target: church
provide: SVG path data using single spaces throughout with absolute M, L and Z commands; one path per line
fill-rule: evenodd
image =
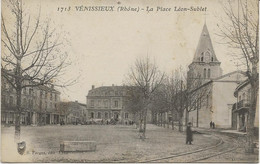
M 242 72 L 238 71 L 231 72 L 224 75 L 221 67 L 221 63 L 218 59 L 215 53 L 208 29 L 206 23 L 205 23 L 202 30 L 197 48 L 195 52 L 193 60 L 189 67 L 187 74 L 188 84 L 187 84 L 190 91 L 191 95 L 189 99 L 190 103 L 188 111 L 185 115 L 187 120 L 193 124 L 193 126 L 198 127 L 210 128 L 210 121 L 214 122 L 216 128 L 231 128 L 232 122 L 232 105 L 236 102 L 236 98 L 234 96 L 234 92 L 236 88 L 240 83 L 246 79 Z

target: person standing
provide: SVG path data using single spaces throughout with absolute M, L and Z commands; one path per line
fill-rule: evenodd
M 212 126 L 212 128 L 215 129 L 215 123 L 213 121 Z
M 186 144 L 192 144 L 193 139 L 192 135 L 191 122 L 189 122 L 187 126 L 186 133 Z

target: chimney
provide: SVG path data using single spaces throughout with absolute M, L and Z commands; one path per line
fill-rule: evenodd
M 95 85 L 92 85 L 92 89 L 96 88 L 95 87 Z
M 114 84 L 111 85 L 114 87 Z

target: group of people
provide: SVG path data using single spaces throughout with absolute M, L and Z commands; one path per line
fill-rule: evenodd
M 216 129 L 215 128 L 215 123 L 211 121 L 210 124 L 210 128 Z

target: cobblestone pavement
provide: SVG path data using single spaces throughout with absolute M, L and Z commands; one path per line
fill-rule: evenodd
M 112 125 L 87 125 L 75 126 L 70 125 L 66 126 L 53 126 L 31 127 L 32 126 L 22 127 L 21 139 L 27 142 L 26 154 L 22 156 L 16 153 L 16 148 L 13 141 L 14 127 L 2 127 L 2 161 L 5 162 L 17 161 L 26 162 L 140 162 L 169 156 L 182 153 L 194 151 L 200 149 L 204 149 L 216 145 L 220 142 L 220 138 L 207 134 L 195 134 L 193 145 L 185 145 L 185 134 L 177 131 L 152 125 L 148 125 L 147 130 L 147 138 L 143 142 L 139 137 L 138 132 L 139 131 L 132 126 Z M 60 142 L 65 140 L 68 141 L 97 141 L 97 149 L 95 152 L 73 153 L 59 153 Z M 214 158 L 212 159 L 218 162 L 224 162 L 231 161 L 230 156 L 222 158 Z M 252 162 L 258 160 L 255 155 L 245 160 Z M 241 160 L 242 157 L 236 154 L 234 161 L 237 159 Z M 172 161 L 164 161 L 167 162 L 179 162 L 172 159 Z M 209 161 L 213 158 L 210 158 Z

